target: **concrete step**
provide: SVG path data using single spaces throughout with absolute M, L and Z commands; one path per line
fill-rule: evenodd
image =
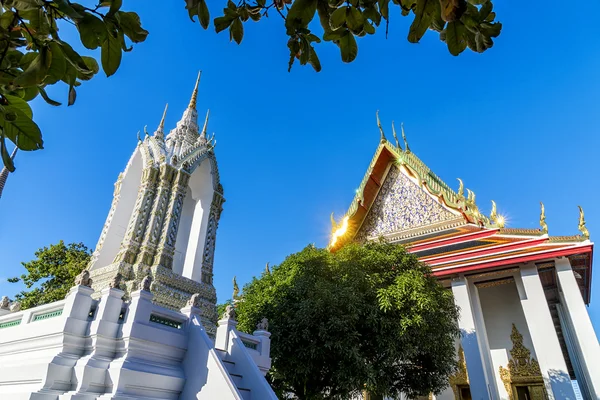
M 233 373 L 229 373 L 233 381 L 237 388 L 238 387 L 239 387 L 242 381 L 243 377 L 242 375 Z
M 251 393 L 250 389 L 242 388 L 237 387 L 244 400 L 251 400 Z
M 235 369 L 235 362 L 226 360 L 222 360 L 223 364 L 228 372 L 231 374 Z

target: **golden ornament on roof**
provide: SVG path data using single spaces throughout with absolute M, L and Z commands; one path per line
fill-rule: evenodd
M 379 110 L 377 110 L 376 113 L 377 126 L 378 126 L 380 133 L 380 140 L 381 142 L 385 142 L 386 141 L 384 132 L 380 122 L 379 115 Z
M 392 128 L 393 136 L 395 140 L 396 147 L 399 149 L 401 149 L 400 147 L 398 138 L 395 130 L 394 121 L 392 121 Z
M 548 227 L 546 222 L 545 207 L 543 203 L 541 202 L 540 201 L 541 210 L 540 217 L 540 221 L 539 221 L 542 233 L 547 234 L 548 232 Z
M 404 141 L 405 149 L 406 152 L 410 153 L 410 149 L 407 141 L 404 129 L 403 123 L 401 123 L 401 130 L 403 141 Z
M 491 200 L 492 204 L 492 209 L 490 215 L 490 219 L 495 222 L 497 218 L 497 208 L 496 204 L 494 200 Z
M 464 197 L 464 185 L 463 181 L 459 178 L 456 179 L 460 182 L 459 183 L 458 196 L 460 197 Z
M 268 263 L 267 261 L 265 269 L 265 273 L 266 275 L 270 275 L 271 271 L 270 273 L 269 265 L 269 261 Z
M 586 227 L 586 223 L 584 217 L 584 212 L 581 206 L 578 206 L 579 210 L 579 223 L 578 228 L 582 235 L 585 239 L 589 239 L 590 237 L 589 231 Z

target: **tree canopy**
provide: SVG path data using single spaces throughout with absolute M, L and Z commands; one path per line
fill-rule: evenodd
M 372 243 L 364 245 L 351 244 L 334 253 L 311 246 L 286 258 L 282 263 L 245 286 L 237 304 L 238 328 L 251 333 L 263 317 L 267 317 L 272 338 L 271 354 L 273 366 L 268 376 L 278 394 L 292 393 L 300 399 L 348 398 L 365 389 L 374 395 L 395 397 L 401 392 L 412 397 L 442 391 L 456 367 L 455 341 L 459 334 L 457 323 L 458 312 L 451 292 L 443 288 L 431 274 L 430 269 L 402 247 L 384 243 Z
M 123 0 L 100 0 L 93 8 L 68 0 L 5 0 L 0 3 L 0 156 L 7 169 L 12 172 L 15 168 L 7 144 L 7 138 L 19 149 L 27 151 L 43 149 L 42 132 L 33 119 L 33 112 L 28 103 L 39 95 L 50 105 L 59 106 L 61 102 L 50 98 L 46 90 L 48 86 L 62 83 L 68 86 L 67 105 L 73 105 L 77 96 L 76 88 L 99 72 L 100 66 L 94 57 L 82 56 L 66 41 L 59 36 L 59 27 L 73 25 L 78 31 L 80 45 L 91 50 L 100 49 L 100 63 L 107 77 L 113 75 L 120 66 L 123 52 L 132 51 L 131 44 L 143 42 L 148 35 L 136 13 L 122 10 Z M 415 15 L 408 34 L 408 41 L 417 43 L 428 29 L 439 32 L 440 39 L 446 43 L 451 54 L 458 55 L 467 48 L 481 53 L 493 45 L 493 38 L 500 34 L 501 24 L 495 21 L 492 0 L 240 0 L 236 3 L 223 0 L 223 13 L 212 21 L 216 32 L 229 30 L 230 40 L 240 44 L 244 34 L 244 24 L 249 20 L 258 21 L 272 14 L 282 19 L 282 26 L 289 39 L 287 45 L 290 51 L 289 70 L 297 59 L 301 65 L 310 64 L 317 72 L 322 69 L 314 45 L 322 41 L 334 43 L 339 47 L 342 61 L 351 62 L 358 56 L 357 38 L 374 34 L 378 28 L 385 26 L 386 35 L 393 12 L 403 16 Z M 192 21 L 196 19 L 205 30 L 210 26 L 210 14 L 206 0 L 185 0 L 185 6 Z M 310 24 L 318 17 L 320 25 Z
M 90 259 L 91 253 L 83 243 L 71 243 L 67 245 L 62 240 L 55 244 L 44 247 L 35 252 L 35 259 L 21 264 L 27 271 L 19 277 L 11 278 L 7 281 L 15 283 L 22 281 L 29 290 L 25 290 L 16 295 L 16 300 L 22 303 L 20 308 L 24 309 L 33 307 L 63 299 L 74 284 L 74 278 L 84 270 Z

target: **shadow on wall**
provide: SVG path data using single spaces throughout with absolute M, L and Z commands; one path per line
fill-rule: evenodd
M 570 377 L 566 372 L 554 369 L 550 369 L 548 372 L 555 399 L 571 399 L 575 400 L 575 397 L 573 395 L 573 388 Z

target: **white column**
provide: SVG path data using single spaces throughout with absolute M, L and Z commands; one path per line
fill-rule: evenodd
M 541 282 L 538 274 L 537 267 L 533 264 L 527 264 L 520 267 L 520 274 L 514 274 L 528 328 L 536 355 L 550 400 L 557 399 L 564 399 L 575 400 L 575 396 L 564 358 L 561 349 Z
M 568 314 L 567 321 L 571 326 L 571 330 L 580 361 L 580 366 L 584 373 L 588 387 L 594 399 L 600 399 L 600 346 L 585 305 L 578 285 L 573 272 L 568 258 L 560 258 L 555 261 L 555 266 L 562 294 L 563 305 Z
M 452 289 L 456 305 L 460 307 L 460 312 L 458 324 L 461 331 L 461 341 L 465 357 L 470 384 L 470 388 L 472 399 L 477 400 L 486 400 L 490 398 L 488 390 L 488 383 L 483 365 L 483 361 L 478 341 L 475 322 L 467 280 L 462 276 L 452 281 Z

